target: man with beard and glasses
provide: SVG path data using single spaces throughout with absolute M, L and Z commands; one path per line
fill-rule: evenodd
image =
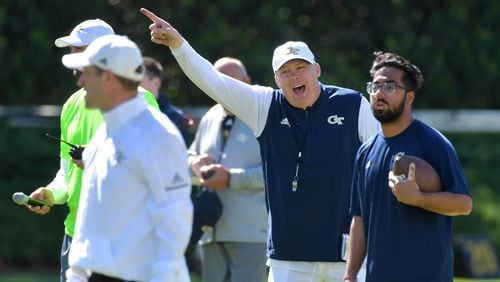
M 416 96 L 416 91 L 422 87 L 423 77 L 419 69 L 407 60 L 396 54 L 377 52 L 370 73 L 373 80 L 367 84 L 367 91 L 371 97 L 371 107 L 375 117 L 381 122 L 382 131 L 361 146 L 356 157 L 350 210 L 353 217 L 351 225 L 345 281 L 356 281 L 356 275 L 366 255 L 367 263 L 366 281 L 453 281 L 452 228 L 452 216 L 469 215 L 472 209 L 472 201 L 467 183 L 460 163 L 452 144 L 438 131 L 416 119 L 412 115 L 412 106 Z M 427 193 L 420 191 L 415 181 L 415 175 L 419 169 L 414 163 L 410 164 L 407 180 L 400 179 L 390 171 L 394 156 L 400 154 L 417 156 L 431 164 L 438 172 L 442 185 L 440 192 Z

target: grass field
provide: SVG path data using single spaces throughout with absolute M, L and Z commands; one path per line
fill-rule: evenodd
M 0 282 L 55 282 L 59 281 L 59 277 L 57 273 L 49 273 L 45 272 L 33 273 L 11 272 L 0 272 Z M 456 278 L 453 282 L 500 282 L 500 279 L 474 279 Z M 191 276 L 192 282 L 201 282 L 200 278 L 197 276 Z
M 31 273 L 11 272 L 0 272 L 0 281 L 3 282 L 54 282 L 59 281 L 59 277 L 58 274 L 42 272 L 40 273 Z
M 454 282 L 500 282 L 500 279 L 472 279 L 460 278 L 456 278 L 455 277 Z
M 0 272 L 0 282 L 55 282 L 59 281 L 59 277 L 58 273 L 39 272 L 33 273 L 35 272 L 25 272 L 27 273 L 19 272 Z M 194 275 L 190 278 L 192 282 L 199 282 L 202 280 L 198 276 Z

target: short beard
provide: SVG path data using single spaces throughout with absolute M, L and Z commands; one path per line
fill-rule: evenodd
M 407 93 L 405 93 L 403 99 L 400 103 L 397 108 L 393 110 L 389 109 L 387 111 L 379 110 L 374 110 L 373 105 L 372 106 L 372 110 L 375 118 L 381 123 L 389 123 L 394 121 L 398 119 L 403 112 L 405 107 Z

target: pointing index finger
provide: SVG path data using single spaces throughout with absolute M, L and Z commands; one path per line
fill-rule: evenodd
M 145 8 L 141 8 L 140 11 L 142 14 L 149 18 L 152 22 L 156 24 L 160 24 L 162 20 L 156 15 L 152 12 Z

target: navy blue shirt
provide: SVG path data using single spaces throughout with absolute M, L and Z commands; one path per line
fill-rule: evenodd
M 388 186 L 388 176 L 394 156 L 399 153 L 416 156 L 425 160 L 435 168 L 441 180 L 443 191 L 470 195 L 469 189 L 456 153 L 452 145 L 440 132 L 415 119 L 410 126 L 397 136 L 387 139 L 380 133 L 362 145 L 356 159 L 351 202 L 351 213 L 363 217 L 367 251 L 367 282 L 378 281 L 382 282 L 440 281 L 453 281 L 452 224 L 451 217 L 438 214 L 398 202 Z
M 358 117 L 362 95 L 352 90 L 330 86 L 322 86 L 321 94 L 313 106 L 306 109 L 295 108 L 287 102 L 281 90 L 275 90 L 264 129 L 258 140 L 260 144 L 266 187 L 266 195 L 270 216 L 268 246 L 268 256 L 274 259 L 296 261 L 323 261 L 334 262 L 341 261 L 341 251 L 342 233 L 348 233 L 350 221 L 348 210 L 354 160 L 355 155 L 360 145 L 358 130 Z M 296 173 L 297 164 L 299 164 L 296 192 L 292 191 L 292 182 Z M 301 159 L 297 156 L 302 151 Z
M 188 130 L 189 126 L 188 119 L 183 115 L 181 111 L 173 107 L 165 94 L 159 93 L 157 100 L 159 107 L 160 111 L 167 115 L 171 121 L 175 124 L 181 133 L 186 144 L 188 144 L 189 140 L 189 134 Z

